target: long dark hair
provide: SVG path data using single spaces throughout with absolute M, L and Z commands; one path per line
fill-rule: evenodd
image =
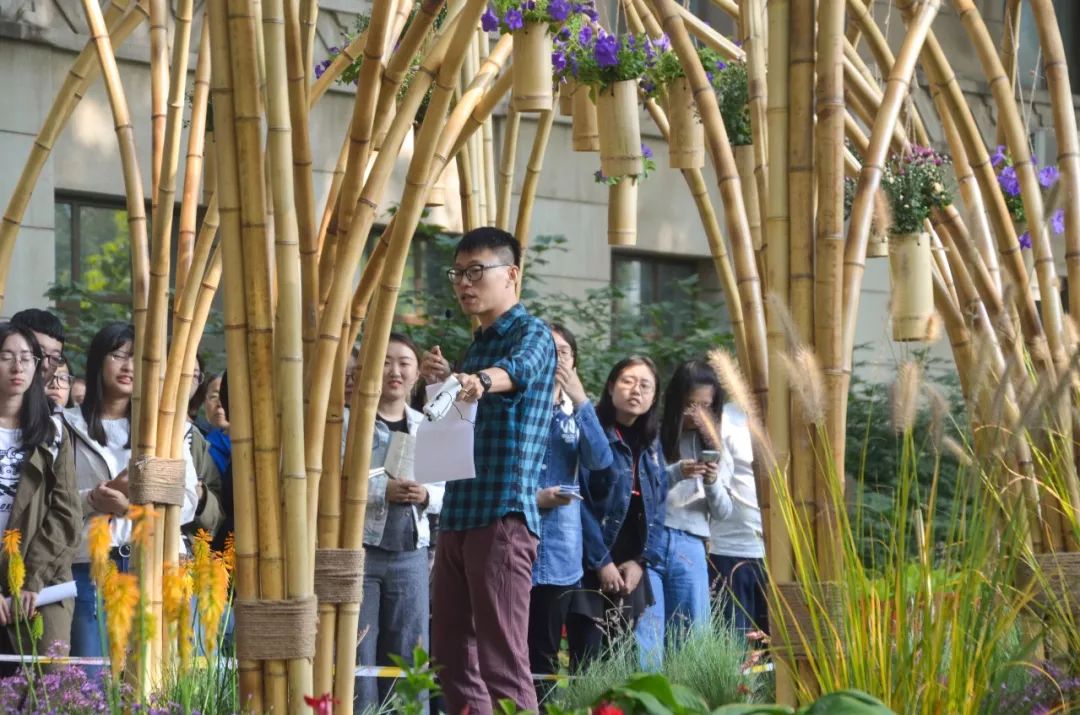
M 0 325 L 0 349 L 11 335 L 18 335 L 25 339 L 37 361 L 32 375 L 31 384 L 23 395 L 19 412 L 19 426 L 23 447 L 30 447 L 42 444 L 51 444 L 56 436 L 55 425 L 51 418 L 52 407 L 46 394 L 41 369 L 43 352 L 32 331 L 20 325 L 7 322 Z
M 611 395 L 611 391 L 623 371 L 628 368 L 637 365 L 644 365 L 652 372 L 657 391 L 650 407 L 647 412 L 637 418 L 633 426 L 633 431 L 640 436 L 642 446 L 646 446 L 652 443 L 657 437 L 659 424 L 659 378 L 658 369 L 651 358 L 643 356 L 631 356 L 620 361 L 613 367 L 607 378 L 604 389 L 596 410 L 600 422 L 605 428 L 616 425 L 615 409 Z
M 687 397 L 696 388 L 706 386 L 713 387 L 713 398 L 710 408 L 714 415 L 719 416 L 723 408 L 725 396 L 719 381 L 714 371 L 707 363 L 697 360 L 682 362 L 676 369 L 665 391 L 662 422 L 660 429 L 660 439 L 665 458 L 670 463 L 680 460 L 679 447 Z
M 89 436 L 103 446 L 108 444 L 100 413 L 104 399 L 104 388 L 102 382 L 104 363 L 109 354 L 129 342 L 134 346 L 135 334 L 134 326 L 130 323 L 114 322 L 105 326 L 94 336 L 88 351 L 86 365 L 86 396 L 80 408 L 87 425 Z M 126 415 L 130 422 L 131 406 L 129 400 Z

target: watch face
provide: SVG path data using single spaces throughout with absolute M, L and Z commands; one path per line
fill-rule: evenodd
M 491 378 L 485 373 L 481 372 L 477 374 L 477 376 L 483 387 L 485 391 L 490 390 L 492 383 Z

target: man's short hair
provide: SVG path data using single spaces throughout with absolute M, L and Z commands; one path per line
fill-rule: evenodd
M 62 321 L 55 315 L 49 311 L 35 308 L 30 308 L 15 313 L 11 319 L 11 323 L 24 327 L 34 332 L 43 334 L 60 342 L 65 343 L 65 335 Z
M 455 250 L 454 258 L 463 253 L 469 254 L 485 250 L 496 252 L 505 251 L 512 255 L 513 265 L 520 266 L 521 247 L 517 239 L 511 234 L 503 230 L 493 227 L 481 227 L 465 233 L 460 240 Z

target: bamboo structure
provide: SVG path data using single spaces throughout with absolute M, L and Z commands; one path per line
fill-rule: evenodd
M 193 0 L 112 0 L 105 9 L 83 0 L 92 39 L 75 59 L 29 154 L 0 225 L 0 301 L 18 234 L 36 183 L 63 128 L 100 70 L 114 117 L 128 208 L 137 366 L 132 435 L 135 456 L 176 460 L 185 448 L 187 391 L 216 290 L 223 285 L 237 547 L 236 598 L 243 613 L 313 603 L 318 549 L 362 550 L 372 436 L 384 357 L 414 233 L 439 177 L 458 171 L 463 225 L 511 227 L 527 249 L 555 132 L 549 66 L 519 59 L 550 39 L 544 27 L 492 39 L 478 27 L 485 0 L 450 0 L 440 26 L 441 1 L 373 3 L 369 27 L 342 50 L 319 79 L 311 77 L 319 9 L 318 0 L 228 0 L 208 5 L 198 48 L 182 187 L 177 187 Z M 1037 552 L 1080 548 L 1058 511 L 1080 507 L 1072 440 L 1066 439 L 1054 467 L 1064 476 L 1062 496 L 1040 484 L 1036 452 L 1053 433 L 1080 438 L 1073 391 L 1057 385 L 1075 362 L 1047 228 L 1048 207 L 1064 206 L 1067 274 L 1080 286 L 1080 146 L 1064 47 L 1052 0 L 1032 0 L 1059 153 L 1060 189 L 1047 201 L 1040 187 L 1016 91 L 1020 2 L 1007 0 L 1003 41 L 993 39 L 973 0 L 951 1 L 993 94 L 999 136 L 1015 166 L 1034 247 L 1034 279 L 1024 266 L 1013 221 L 979 127 L 934 28 L 942 0 L 896 0 L 905 31 L 895 46 L 864 0 L 713 0 L 738 23 L 741 48 L 675 0 L 622 0 L 629 31 L 669 37 L 686 76 L 668 107 L 644 100 L 653 125 L 665 139 L 704 132 L 722 206 L 714 206 L 696 148 L 677 162 L 698 213 L 727 307 L 740 363 L 747 375 L 779 469 L 808 524 L 822 582 L 837 578 L 837 515 L 829 512 L 830 494 L 843 487 L 847 399 L 870 231 L 882 230 L 881 181 L 887 155 L 929 142 L 934 125 L 950 149 L 958 190 L 957 204 L 935 208 L 918 239 L 890 238 L 892 261 L 920 267 L 921 285 L 894 269 L 893 310 L 914 293 L 920 300 L 904 336 L 923 341 L 933 306 L 948 336 L 981 454 L 999 454 L 1017 480 L 1000 486 L 1031 525 L 1030 547 Z M 304 695 L 334 694 L 342 713 L 352 709 L 359 602 L 317 603 L 318 619 L 296 622 L 317 636 L 311 653 L 277 648 L 248 658 L 251 634 L 238 625 L 239 685 L 245 710 L 305 713 Z M 624 178 L 609 189 L 609 243 L 632 246 L 639 195 L 656 190 L 640 180 L 638 88 L 631 82 L 599 96 L 604 121 L 586 92 L 563 85 L 575 151 L 601 151 L 604 174 Z M 116 48 L 149 19 L 150 182 L 153 218 L 150 238 L 130 112 L 117 67 Z M 362 59 L 339 154 L 317 217 L 312 111 L 343 69 Z M 731 148 L 716 96 L 696 53 L 700 44 L 747 64 L 751 146 Z M 179 555 L 179 506 L 166 506 L 138 566 L 153 614 L 160 618 L 162 573 Z M 758 487 L 772 579 L 788 583 L 800 577 L 797 554 L 759 458 Z M 785 357 L 812 348 L 822 364 L 827 399 L 820 425 L 797 408 Z M 177 650 L 160 628 L 138 651 L 137 692 L 149 695 Z M 791 703 L 815 678 L 804 664 L 778 658 L 777 697 Z M 344 368 L 361 333 L 360 371 L 342 454 Z M 535 113 L 535 131 L 523 170 L 516 216 L 511 211 L 522 112 Z M 415 139 L 402 195 L 386 196 L 394 166 L 411 131 Z M 170 236 L 178 193 L 180 207 L 173 302 L 169 306 Z M 381 210 L 396 199 L 399 209 L 373 246 L 370 235 Z M 924 72 L 931 104 L 915 106 L 911 94 L 917 67 Z M 848 229 L 844 231 L 843 180 L 858 176 Z M 1025 424 L 1037 395 L 1054 395 L 1053 412 Z M 509 98 L 499 148 L 492 116 Z M 1080 315 L 1080 291 L 1069 291 L 1069 312 Z M 200 185 L 209 200 L 199 225 Z M 631 125 L 620 144 L 609 129 Z M 170 312 L 172 345 L 165 353 Z

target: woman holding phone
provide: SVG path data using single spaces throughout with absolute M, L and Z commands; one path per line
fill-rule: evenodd
M 557 355 L 556 382 L 548 447 L 542 467 L 536 497 L 541 516 L 539 542 L 533 568 L 528 641 L 532 673 L 551 674 L 558 672 L 557 656 L 572 597 L 582 578 L 582 533 L 578 469 L 599 470 L 608 467 L 612 460 L 611 448 L 595 411 L 576 372 L 577 346 L 574 335 L 562 325 L 550 324 Z M 537 702 L 542 702 L 551 688 L 550 684 L 537 681 Z
M 572 668 L 579 671 L 587 661 L 602 654 L 607 641 L 630 629 L 653 600 L 649 579 L 645 575 L 647 560 L 656 550 L 656 542 L 663 525 L 668 480 L 658 438 L 658 372 L 651 358 L 636 356 L 619 361 L 610 372 L 596 411 L 613 456 L 609 466 L 599 469 L 582 468 L 579 473 L 583 502 L 581 511 L 584 563 L 583 587 L 574 591 L 567 626 Z
M 732 502 L 727 490 L 733 470 L 732 456 L 721 446 L 719 424 L 724 402 L 722 389 L 713 370 L 703 361 L 687 361 L 677 367 L 666 390 L 660 440 L 667 465 L 668 490 L 663 528 L 659 531 L 649 563 L 648 574 L 655 601 L 638 622 L 636 632 L 643 669 L 657 669 L 661 664 L 668 628 L 685 629 L 706 626 L 711 616 L 707 548 L 711 521 L 726 519 L 732 512 Z

